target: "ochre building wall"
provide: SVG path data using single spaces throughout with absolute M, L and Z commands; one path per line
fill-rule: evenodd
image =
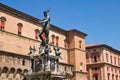
M 87 74 L 88 72 L 87 76 L 88 80 L 95 80 L 99 79 L 97 80 L 119 80 L 120 78 L 120 59 L 119 61 L 120 57 L 120 51 L 117 50 L 107 45 L 103 44 L 98 44 L 96 45 L 97 44 L 93 45 L 89 46 L 89 45 L 85 48 L 87 48 L 86 61 L 87 59 Z M 96 56 L 97 60 L 98 61 L 95 61 L 95 57 L 93 56 Z M 96 79 L 95 78 L 96 75 L 99 77 Z

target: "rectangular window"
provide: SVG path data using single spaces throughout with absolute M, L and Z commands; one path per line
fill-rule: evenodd
M 108 62 L 108 54 L 106 54 L 106 62 Z
M 0 29 L 3 30 L 4 30 L 5 24 L 5 22 L 3 21 L 0 22 L 1 23 L 0 26 L 1 28 Z
M 119 65 L 119 57 L 118 59 L 118 67 Z
M 17 25 L 18 29 L 18 35 L 21 35 L 22 31 L 23 24 L 22 23 L 18 23 Z
M 80 49 L 82 45 L 82 41 L 80 39 L 79 43 L 79 47 Z
M 112 75 L 112 80 L 114 80 L 114 75 Z
M 116 80 L 118 80 L 118 75 L 116 75 Z
M 18 35 L 21 35 L 22 29 L 22 27 L 18 27 Z
M 39 33 L 37 32 L 35 32 L 35 38 L 38 39 Z
M 116 66 L 116 57 L 114 57 L 114 62 Z
M 108 79 L 106 80 L 110 80 L 110 74 L 107 75 Z
M 110 57 L 111 60 L 111 64 L 112 62 L 112 55 L 111 58 Z
M 22 60 L 22 65 L 25 66 L 25 59 Z
M 4 21 L 1 21 L 1 27 L 4 27 L 5 23 Z
M 58 46 L 58 42 L 59 38 L 60 37 L 56 36 L 56 46 Z
M 95 54 L 94 58 L 94 62 L 97 62 L 97 56 Z

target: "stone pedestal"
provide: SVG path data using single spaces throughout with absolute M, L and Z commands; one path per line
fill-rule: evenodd
M 44 55 L 34 55 L 33 58 L 33 62 L 34 60 L 33 65 L 33 70 L 31 74 L 31 72 L 27 72 L 29 73 L 25 75 L 25 78 L 29 80 L 55 80 L 53 79 L 58 80 L 56 79 L 61 80 L 65 78 L 65 74 L 60 74 L 58 67 L 58 60 L 59 58 L 53 55 L 48 56 L 50 57 L 47 56 L 47 57 Z M 46 57 L 46 61 L 45 59 Z

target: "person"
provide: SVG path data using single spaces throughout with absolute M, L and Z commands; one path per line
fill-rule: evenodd
M 43 42 L 46 44 L 48 44 L 49 40 L 49 36 L 50 22 L 50 17 L 48 15 L 49 10 L 45 10 L 43 13 L 44 15 L 44 19 L 41 21 L 38 22 L 42 23 L 42 29 L 40 30 L 39 37 L 42 41 Z M 45 38 L 44 40 L 42 36 L 43 32 L 45 34 Z

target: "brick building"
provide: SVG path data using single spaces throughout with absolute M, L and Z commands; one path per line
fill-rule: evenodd
M 87 68 L 87 76 L 88 80 L 120 80 L 120 51 L 117 50 L 107 45 L 103 44 L 90 44 L 92 45 L 87 45 L 86 47 L 86 51 L 87 55 L 86 53 Z
M 39 40 L 38 33 L 41 28 L 41 24 L 37 22 L 40 20 L 36 18 L 24 13 L 12 8 L 0 3 L 0 62 L 0 80 L 22 80 L 23 76 L 21 74 L 30 69 L 30 65 L 31 65 L 28 57 L 29 47 L 31 46 L 35 46 L 36 50 L 36 54 L 38 51 L 41 41 Z M 60 62 L 59 66 L 60 70 L 65 70 L 63 71 L 69 72 L 73 74 L 73 76 L 72 80 L 87 80 L 87 78 L 86 73 L 87 75 L 86 68 L 86 63 L 85 44 L 85 37 L 88 35 L 84 33 L 75 29 L 69 30 L 64 30 L 56 26 L 51 24 L 50 34 L 49 36 L 50 40 L 49 42 L 59 46 L 62 53 L 62 60 L 60 60 Z

